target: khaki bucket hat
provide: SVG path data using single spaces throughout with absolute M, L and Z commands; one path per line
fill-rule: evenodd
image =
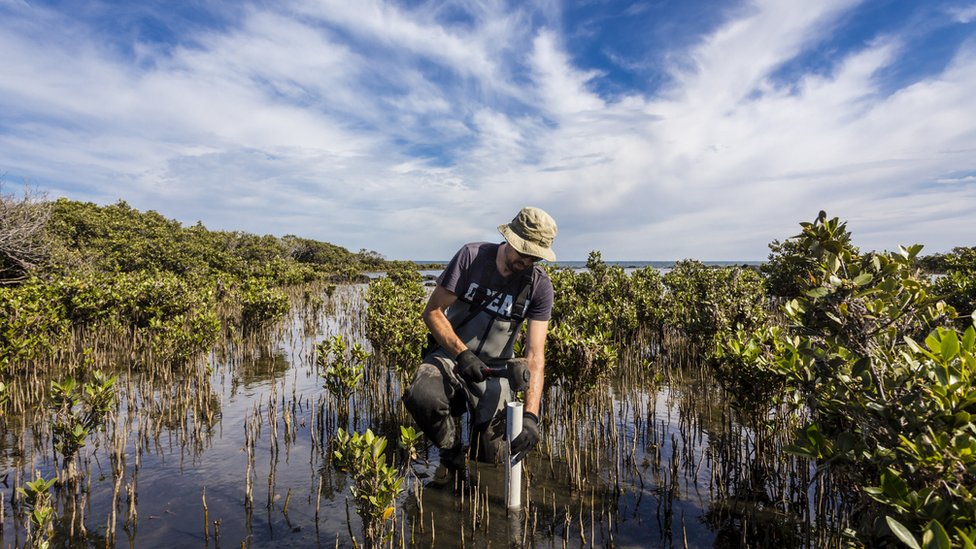
M 533 207 L 524 207 L 510 223 L 498 226 L 499 231 L 513 248 L 525 255 L 537 257 L 550 261 L 555 261 L 556 257 L 551 247 L 553 241 L 557 233 L 557 225 L 553 218 L 543 210 Z

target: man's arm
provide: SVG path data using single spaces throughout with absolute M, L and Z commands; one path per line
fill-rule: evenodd
M 528 320 L 526 336 L 526 356 L 529 370 L 531 374 L 529 385 L 525 398 L 525 411 L 530 412 L 538 416 L 544 384 L 545 352 L 545 345 L 548 328 L 548 321 Z
M 452 305 L 457 299 L 456 295 L 437 284 L 428 302 L 422 316 L 425 323 L 439 345 L 448 352 L 450 356 L 455 357 L 468 348 L 456 334 L 445 313 L 446 309 Z

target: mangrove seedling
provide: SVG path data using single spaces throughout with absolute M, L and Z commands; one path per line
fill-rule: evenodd
M 418 455 L 417 447 L 421 439 L 422 434 L 413 427 L 400 426 L 400 433 L 399 446 L 404 455 L 404 466 L 407 467 L 412 460 L 417 459 Z
M 8 390 L 8 386 L 4 383 L 0 381 L 0 418 L 4 417 L 6 403 L 9 398 Z
M 345 410 L 348 405 L 348 400 L 355 391 L 364 375 L 365 364 L 369 357 L 368 353 L 356 342 L 350 350 L 341 335 L 336 335 L 331 339 L 323 341 L 316 346 L 316 361 L 318 366 L 323 369 L 321 374 L 324 379 L 323 387 L 336 399 L 341 410 Z
M 75 457 L 84 445 L 89 434 L 102 426 L 103 421 L 110 410 L 114 399 L 114 385 L 118 376 L 109 377 L 97 370 L 92 373 L 92 379 L 82 384 L 70 376 L 60 383 L 51 382 L 51 405 L 55 413 L 53 421 L 53 437 L 55 450 L 62 456 L 62 465 L 66 470 L 66 480 L 71 481 L 76 480 Z
M 50 538 L 53 534 L 53 522 L 55 518 L 55 512 L 50 491 L 56 481 L 56 476 L 45 480 L 38 471 L 36 478 L 33 482 L 26 482 L 24 488 L 18 488 L 17 490 L 29 519 L 26 547 L 42 549 L 49 547 Z
M 350 474 L 352 478 L 351 491 L 355 500 L 357 512 L 362 520 L 366 547 L 375 547 L 390 540 L 394 532 L 395 520 L 395 502 L 403 488 L 403 478 L 394 466 L 388 465 L 385 451 L 388 443 L 385 437 L 377 436 L 370 430 L 361 435 L 355 432 L 351 434 L 340 428 L 334 440 L 333 460 L 339 469 Z

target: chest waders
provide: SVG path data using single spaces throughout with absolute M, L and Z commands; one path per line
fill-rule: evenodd
M 514 393 L 526 387 L 513 387 L 508 376 L 490 377 L 480 383 L 466 383 L 455 371 L 455 363 L 448 353 L 434 343 L 425 350 L 423 363 L 415 375 L 411 387 L 404 393 L 403 402 L 426 435 L 440 448 L 450 448 L 460 444 L 453 420 L 467 410 L 471 416 L 471 456 L 480 461 L 500 461 L 504 455 L 505 404 L 514 399 Z M 490 367 L 504 367 L 514 356 L 514 347 L 529 304 L 529 298 L 537 275 L 534 268 L 496 292 L 484 291 L 482 286 L 477 286 L 470 299 L 461 297 L 445 312 L 457 336 Z M 518 367 L 523 372 L 526 366 L 522 360 Z

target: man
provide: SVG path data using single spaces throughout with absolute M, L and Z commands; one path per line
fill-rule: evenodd
M 515 398 L 508 377 L 488 377 L 488 365 L 508 364 L 510 368 L 527 367 L 530 376 L 525 395 L 522 433 L 511 443 L 512 459 L 519 460 L 539 442 L 538 418 L 544 379 L 545 342 L 553 299 L 553 287 L 548 275 L 536 263 L 541 260 L 554 261 L 556 256 L 551 248 L 557 229 L 555 221 L 541 209 L 526 206 L 510 223 L 497 227 L 506 240 L 502 243 L 470 243 L 460 248 L 440 277 L 422 316 L 434 339 L 402 400 L 426 435 L 441 449 L 442 460 L 449 463 L 464 455 L 456 418 L 470 411 L 471 437 L 470 454 L 479 461 L 498 461 L 504 456 L 505 404 Z M 512 363 L 514 343 L 520 333 L 522 322 L 526 320 L 525 361 Z

